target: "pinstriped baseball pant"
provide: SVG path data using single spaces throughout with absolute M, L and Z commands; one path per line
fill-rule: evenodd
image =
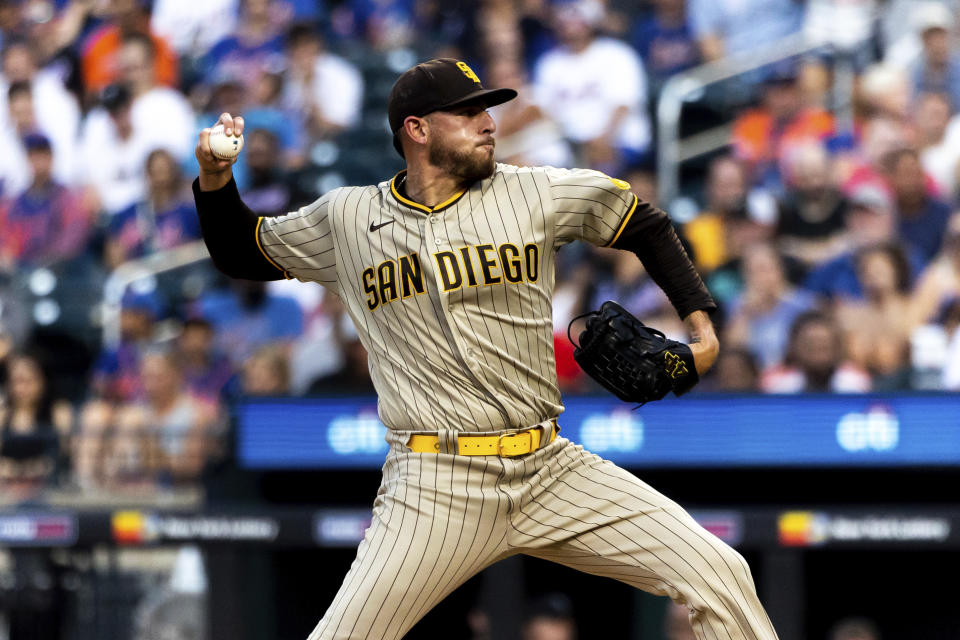
M 473 575 L 502 558 L 521 553 L 549 560 L 592 574 L 614 578 L 648 592 L 669 597 L 690 607 L 692 627 L 700 640 L 774 640 L 777 636 L 757 597 L 748 565 L 737 552 L 698 525 L 681 507 L 629 473 L 561 437 L 533 454 L 517 458 L 411 453 L 404 445 L 410 432 L 390 432 L 390 446 L 373 512 L 373 519 L 340 590 L 308 640 L 399 639 L 436 604 Z

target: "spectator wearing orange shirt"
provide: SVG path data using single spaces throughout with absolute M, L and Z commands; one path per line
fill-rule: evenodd
M 735 155 L 750 166 L 756 183 L 770 185 L 775 188 L 780 184 L 780 162 L 794 149 L 809 142 L 823 140 L 835 132 L 834 116 L 820 107 L 808 107 L 804 105 L 797 81 L 797 70 L 793 67 L 778 70 L 769 77 L 765 85 L 761 107 L 745 111 L 735 122 L 732 137 Z
M 179 73 L 177 54 L 167 41 L 150 31 L 150 14 L 143 0 L 109 0 L 108 22 L 101 28 L 93 32 L 84 42 L 82 48 L 82 76 L 87 93 L 93 96 L 121 78 L 122 72 L 120 53 L 125 40 L 128 36 L 137 33 L 149 35 L 154 45 L 154 71 L 157 84 L 173 87 L 178 85 Z

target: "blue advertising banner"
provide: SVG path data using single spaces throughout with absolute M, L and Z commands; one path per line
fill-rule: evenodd
M 651 403 L 636 410 L 611 397 L 573 397 L 565 399 L 566 411 L 559 417 L 562 435 L 621 465 L 646 468 L 752 466 L 855 466 L 960 465 L 960 394 L 757 396 L 702 395 Z M 386 453 L 385 428 L 377 418 L 375 397 L 354 398 L 268 399 L 246 401 L 236 406 L 238 460 L 243 467 L 255 469 L 288 469 L 381 468 Z

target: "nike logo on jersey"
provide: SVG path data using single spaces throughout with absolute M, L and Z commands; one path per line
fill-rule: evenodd
M 376 224 L 372 222 L 368 231 L 372 232 L 376 231 L 394 222 L 394 220 L 390 220 L 386 222 L 381 224 Z

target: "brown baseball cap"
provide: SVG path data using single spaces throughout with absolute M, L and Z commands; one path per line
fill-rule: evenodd
M 516 97 L 518 93 L 512 88 L 484 89 L 478 76 L 465 62 L 450 58 L 439 58 L 418 64 L 402 74 L 392 88 L 388 102 L 389 123 L 394 136 L 393 143 L 398 152 L 403 155 L 398 133 L 402 129 L 404 121 L 408 116 L 422 117 L 432 112 L 452 108 L 475 100 L 483 103 L 488 107 L 506 102 Z

